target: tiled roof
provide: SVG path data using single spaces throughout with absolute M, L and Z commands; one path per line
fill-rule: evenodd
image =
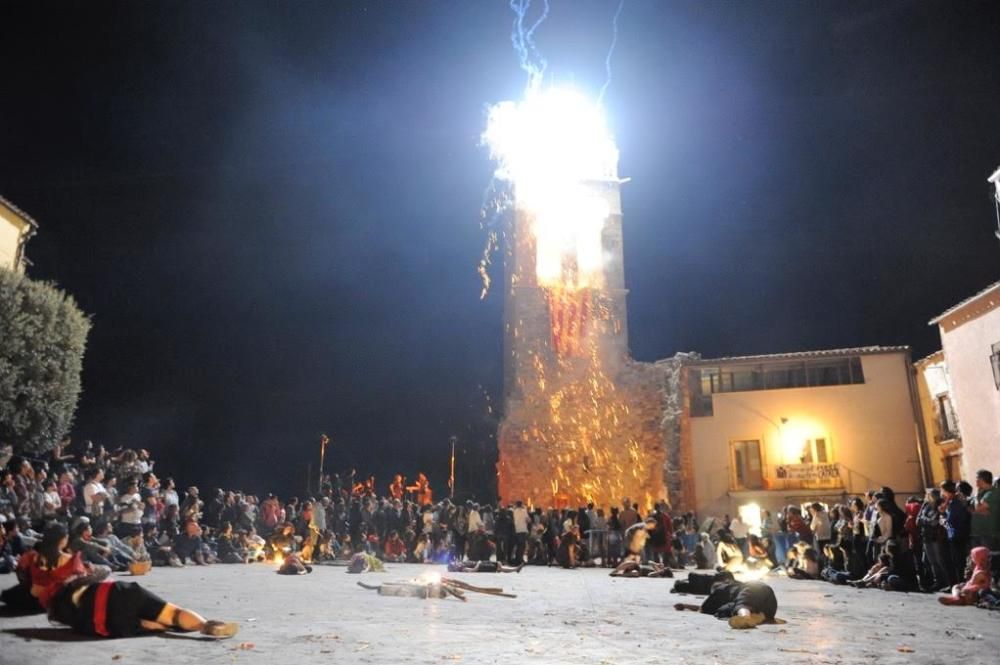
M 36 220 L 29 215 L 24 211 L 16 206 L 12 202 L 0 195 L 0 204 L 1 204 L 8 208 L 23 219 L 33 227 L 37 228 L 38 224 Z
M 862 347 L 794 352 L 785 353 L 715 358 L 704 358 L 689 363 L 701 365 L 740 362 L 788 360 L 843 357 L 889 353 L 910 352 L 910 346 L 867 346 Z
M 929 321 L 929 325 L 935 325 L 961 308 L 983 296 L 1000 286 L 1000 281 L 995 282 L 979 292 L 955 305 L 936 317 Z

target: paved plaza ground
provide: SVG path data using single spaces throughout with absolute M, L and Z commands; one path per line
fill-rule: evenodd
M 171 601 L 212 616 L 241 622 L 241 634 L 230 640 L 212 641 L 190 636 L 154 636 L 114 640 L 81 640 L 62 627 L 50 625 L 43 616 L 0 618 L 0 663 L 7 664 L 227 664 L 305 665 L 311 663 L 384 663 L 392 665 L 446 663 L 584 663 L 755 664 L 794 663 L 997 663 L 1000 650 L 1000 613 L 968 608 L 942 608 L 931 595 L 863 591 L 817 582 L 768 579 L 778 594 L 779 616 L 788 622 L 740 632 L 711 617 L 672 609 L 676 601 L 699 602 L 699 597 L 670 594 L 671 579 L 610 579 L 605 569 L 569 570 L 526 567 L 521 574 L 453 574 L 473 584 L 502 586 L 519 597 L 511 599 L 472 594 L 468 602 L 380 596 L 357 586 L 357 582 L 405 581 L 429 570 L 444 572 L 443 566 L 394 565 L 384 574 L 349 575 L 339 567 L 318 567 L 312 576 L 278 576 L 271 565 L 256 565 L 218 565 L 206 568 L 158 569 L 138 580 Z M 0 584 L 14 583 L 14 576 L 2 576 Z

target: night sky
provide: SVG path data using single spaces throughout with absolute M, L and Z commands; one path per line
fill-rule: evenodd
M 41 233 L 28 245 L 32 277 L 53 280 L 74 295 L 93 320 L 74 438 L 149 449 L 180 483 L 298 491 L 324 431 L 333 438 L 327 466 L 375 473 L 426 470 L 443 490 L 450 434 L 459 435 L 460 485 L 488 475 L 486 394 L 497 400 L 501 383 L 501 301 L 499 290 L 481 303 L 475 267 L 484 241 L 478 210 L 493 167 L 478 142 L 488 103 L 519 97 L 525 82 L 509 40 L 512 15 L 504 2 L 45 2 L 34 0 L 0 5 L 0 193 L 39 220 Z M 621 153 L 625 246 L 631 352 L 642 361 L 693 349 L 709 357 L 881 344 L 910 344 L 918 358 L 940 347 L 928 319 L 998 279 L 1000 252 L 987 177 L 1000 162 L 1000 2 L 671 2 L 626 0 L 606 104 Z M 553 80 L 596 92 L 602 84 L 616 1 L 557 0 L 535 37 Z

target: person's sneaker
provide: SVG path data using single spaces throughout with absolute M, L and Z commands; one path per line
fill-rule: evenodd
M 729 618 L 729 626 L 734 629 L 749 629 L 754 628 L 765 621 L 765 616 L 761 613 L 752 613 L 748 615 L 735 615 Z
M 205 623 L 200 632 L 204 635 L 213 637 L 226 638 L 234 636 L 238 632 L 239 628 L 238 624 L 230 622 L 226 622 L 210 620 Z

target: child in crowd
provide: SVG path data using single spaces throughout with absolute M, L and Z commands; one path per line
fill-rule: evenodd
M 938 597 L 938 601 L 944 605 L 972 605 L 978 602 L 980 592 L 989 590 L 991 582 L 990 573 L 990 550 L 985 547 L 976 547 L 969 553 L 973 566 L 972 574 L 963 584 L 955 585 L 950 595 Z

